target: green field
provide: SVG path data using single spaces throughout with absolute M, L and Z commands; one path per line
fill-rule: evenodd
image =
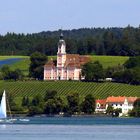
M 13 58 L 30 58 L 27 56 L 0 56 L 0 60 L 8 59 Z
M 93 55 L 92 57 L 91 55 L 91 59 L 94 61 L 98 61 L 102 64 L 104 68 L 115 66 L 124 64 L 129 58 L 129 57 L 124 56 L 126 57 L 122 56 L 97 56 Z
M 32 97 L 38 94 L 44 95 L 46 90 L 56 90 L 60 96 L 66 96 L 68 93 L 75 92 L 79 93 L 81 97 L 83 97 L 88 94 L 93 94 L 94 97 L 96 97 L 96 99 L 101 98 L 105 98 L 109 96 L 136 96 L 140 97 L 140 86 L 128 85 L 127 84 L 113 83 L 107 82 L 103 83 L 85 82 L 66 81 L 50 81 L 52 82 L 44 81 L 26 81 L 8 82 L 0 81 L 0 89 L 1 93 L 4 89 L 8 92 L 12 94 L 16 97 L 20 97 L 27 96 Z
M 103 66 L 105 68 L 119 65 L 120 63 L 120 65 L 124 64 L 129 57 L 117 56 L 97 56 L 93 55 L 95 56 L 91 56 L 91 60 L 95 61 L 99 61 Z M 0 60 L 11 58 L 23 58 L 22 60 L 11 65 L 9 66 L 13 69 L 18 68 L 22 70 L 24 73 L 25 74 L 27 75 L 28 73 L 30 62 L 29 56 L 0 56 Z M 50 56 L 47 58 L 52 59 L 50 58 L 56 59 L 56 56 Z
M 28 73 L 29 65 L 30 63 L 29 56 L 0 56 L 0 60 L 2 60 L 14 58 L 21 58 L 21 60 L 11 65 L 9 65 L 12 70 L 16 69 L 17 68 L 21 69 L 24 73 L 26 76 Z

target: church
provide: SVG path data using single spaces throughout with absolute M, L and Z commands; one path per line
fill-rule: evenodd
M 60 39 L 58 43 L 58 49 L 57 56 L 57 60 L 54 60 L 52 59 L 45 64 L 44 69 L 44 80 L 80 80 L 85 78 L 81 75 L 82 65 L 83 65 L 91 60 L 89 56 L 84 56 L 77 54 L 67 54 L 66 51 L 66 44 L 64 39 L 63 38 L 63 34 L 61 34 Z

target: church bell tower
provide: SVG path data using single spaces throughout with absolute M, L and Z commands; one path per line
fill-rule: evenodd
M 64 38 L 63 40 L 63 35 L 61 32 L 60 38 L 58 43 L 58 47 L 57 58 L 57 67 L 64 67 L 64 66 L 66 59 L 66 44 Z
M 66 58 L 66 44 L 64 38 L 63 40 L 63 35 L 61 32 L 60 38 L 58 44 L 57 60 L 57 80 L 64 80 L 64 73 Z

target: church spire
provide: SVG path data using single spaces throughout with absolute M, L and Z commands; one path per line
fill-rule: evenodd
M 60 38 L 58 44 L 58 52 L 57 53 L 59 54 L 64 53 L 62 54 L 66 54 L 66 44 L 64 38 L 63 40 L 64 36 L 62 32 L 61 31 Z
M 64 37 L 64 36 L 62 32 L 61 31 L 60 38 L 62 41 Z

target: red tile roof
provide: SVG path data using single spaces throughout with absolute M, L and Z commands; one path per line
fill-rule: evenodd
M 82 65 L 90 61 L 90 57 L 88 56 L 81 56 L 78 54 L 66 54 L 66 58 L 65 67 L 75 67 L 80 68 L 81 66 Z M 56 66 L 53 60 L 48 61 L 45 65 L 45 67 L 55 67 Z
M 99 99 L 95 101 L 97 102 L 96 103 L 102 104 L 106 104 L 106 99 Z
M 100 99 L 96 100 L 96 105 L 99 104 L 101 105 L 97 108 L 100 109 L 105 109 L 106 107 L 106 99 L 101 99 L 99 100 Z
M 109 103 L 123 103 L 125 100 L 126 98 L 129 103 L 134 103 L 136 101 L 137 97 L 131 97 L 119 96 L 117 97 L 111 96 L 107 98 L 106 102 Z
M 127 97 L 128 102 L 130 103 L 134 103 L 138 98 L 136 97 Z
M 107 98 L 106 102 L 109 103 L 123 103 L 125 101 L 126 97 L 124 95 L 123 97 L 119 96 L 117 97 L 111 96 Z

